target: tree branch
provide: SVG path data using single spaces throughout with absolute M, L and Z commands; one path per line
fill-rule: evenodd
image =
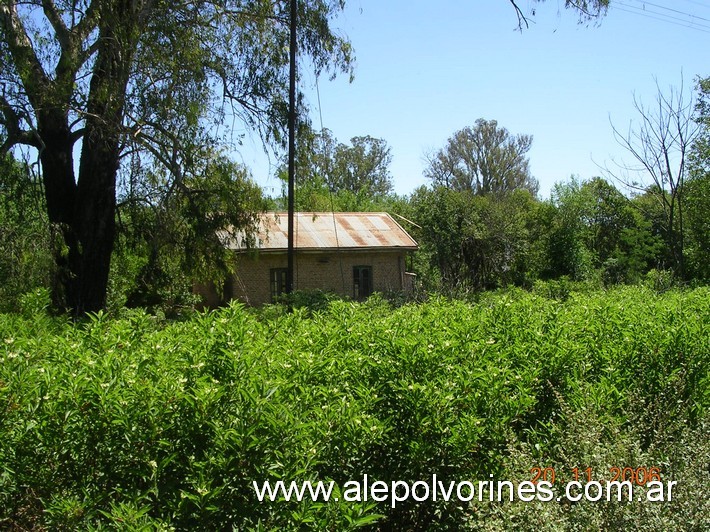
M 71 36 L 69 31 L 56 8 L 53 0 L 42 0 L 42 7 L 45 15 L 55 32 L 58 41 L 62 49 L 65 50 L 69 48 L 71 44 Z
M 515 9 L 518 20 L 518 28 L 521 32 L 523 28 L 522 26 L 524 22 L 526 28 L 529 28 L 529 22 L 527 18 L 522 11 L 518 5 L 517 6 L 516 0 L 510 0 L 510 2 Z
M 29 99 L 35 109 L 41 108 L 46 95 L 45 93 L 50 83 L 49 79 L 36 55 L 16 8 L 16 5 L 4 1 L 0 6 L 0 26 L 3 30 L 8 48 Z
M 73 33 L 80 42 L 83 42 L 91 33 L 96 28 L 99 19 L 99 15 L 97 6 L 98 2 L 93 1 L 89 6 L 83 17 L 75 27 L 71 29 Z
M 25 144 L 39 149 L 43 146 L 36 132 L 23 130 L 21 126 L 21 117 L 9 103 L 3 94 L 0 97 L 0 111 L 3 117 L 0 121 L 0 125 L 4 126 L 8 135 L 4 142 L 0 146 L 0 154 L 4 154 L 15 145 L 20 144 Z

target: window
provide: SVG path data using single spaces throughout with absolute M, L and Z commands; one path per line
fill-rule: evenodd
M 276 298 L 286 292 L 287 274 L 287 268 L 272 268 L 270 271 L 270 278 L 271 296 L 273 302 Z
M 372 271 L 372 266 L 355 266 L 353 269 L 353 298 L 357 300 L 362 300 L 370 296 L 373 292 Z

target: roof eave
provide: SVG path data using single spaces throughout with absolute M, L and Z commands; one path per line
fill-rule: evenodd
M 417 251 L 419 246 L 397 246 L 395 247 L 355 247 L 323 248 L 294 248 L 297 253 L 307 252 L 308 253 L 323 253 L 346 252 L 386 252 L 409 251 Z M 252 252 L 265 253 L 286 253 L 288 248 L 254 248 L 250 249 L 238 248 L 231 248 L 231 250 L 240 253 L 248 253 Z

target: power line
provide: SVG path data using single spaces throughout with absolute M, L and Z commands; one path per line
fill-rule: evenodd
M 666 18 L 657 17 L 643 12 L 636 11 L 629 9 L 625 9 L 617 6 L 614 8 L 620 11 L 628 13 L 645 17 L 651 19 L 687 28 L 696 30 L 705 33 L 710 33 L 710 29 L 703 29 L 698 26 L 691 25 L 675 22 Z
M 341 285 L 344 292 L 346 287 L 342 253 L 340 253 L 340 249 L 338 231 L 334 208 L 334 202 L 333 191 L 329 183 L 327 186 L 329 193 L 332 220 L 336 244 L 336 248 L 339 258 L 339 262 L 341 277 Z M 321 135 L 323 135 L 324 128 L 323 121 L 322 108 L 319 87 L 319 76 L 316 76 L 316 89 L 320 121 L 320 125 Z M 320 137 L 324 147 L 324 138 Z
M 683 0 L 685 1 L 692 4 L 699 6 L 699 7 L 708 8 L 710 9 L 710 4 L 696 1 L 694 0 Z
M 621 5 L 633 10 L 634 10 L 639 14 L 649 14 L 656 15 L 662 19 L 669 22 L 676 21 L 680 22 L 685 23 L 687 27 L 697 26 L 706 29 L 710 30 L 710 26 L 700 23 L 695 23 L 694 21 L 664 13 L 645 8 L 645 5 L 643 8 L 619 2 L 617 5 Z
M 612 7 L 620 11 L 676 25 L 706 33 L 710 33 L 710 26 L 694 22 L 694 21 L 672 16 L 667 14 L 647 9 L 644 9 L 631 5 L 618 2 L 611 5 Z
M 644 0 L 632 0 L 640 3 L 644 5 L 644 11 L 645 9 L 645 5 L 649 5 L 657 8 L 676 13 L 680 14 L 692 19 L 697 19 L 706 21 L 710 23 L 710 19 L 675 9 L 667 7 Z

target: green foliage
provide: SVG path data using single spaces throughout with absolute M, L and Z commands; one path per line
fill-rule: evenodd
M 430 178 L 435 186 L 443 186 L 459 191 L 467 191 L 479 195 L 496 195 L 524 189 L 535 195 L 538 189 L 538 182 L 530 175 L 529 162 L 526 155 L 532 145 L 532 136 L 526 135 L 511 136 L 505 127 L 499 127 L 496 120 L 477 119 L 475 127 L 467 127 L 453 134 L 445 147 L 429 157 L 429 165 L 424 174 Z
M 129 186 L 122 202 L 121 215 L 121 234 L 116 247 L 110 285 L 110 308 L 117 309 L 123 304 L 154 309 L 160 308 L 168 315 L 175 315 L 193 306 L 198 300 L 192 294 L 193 282 L 222 283 L 234 269 L 232 252 L 224 246 L 223 237 L 241 231 L 248 235 L 255 228 L 260 214 L 266 207 L 260 188 L 253 181 L 245 168 L 218 154 L 205 155 L 203 165 L 183 177 L 177 186 L 171 177 L 159 172 L 133 178 L 134 186 Z
M 237 192 L 220 176 L 224 162 L 214 156 L 223 148 L 232 151 L 244 128 L 259 134 L 266 148 L 284 148 L 289 96 L 289 3 L 258 0 L 214 2 L 122 2 L 58 0 L 41 5 L 31 2 L 4 6 L 0 22 L 0 60 L 3 82 L 0 128 L 0 151 L 3 155 L 14 146 L 23 145 L 38 152 L 47 204 L 45 224 L 57 224 L 65 253 L 55 253 L 57 270 L 52 302 L 78 316 L 104 309 L 115 234 L 117 192 L 130 200 L 153 206 L 164 199 L 142 190 L 157 181 L 177 197 L 168 208 L 176 208 L 183 235 L 193 233 L 197 247 L 204 241 L 205 226 L 219 222 L 221 206 L 240 196 L 202 193 L 203 189 Z M 351 75 L 353 59 L 350 42 L 332 30 L 330 22 L 344 7 L 343 0 L 303 0 L 298 3 L 298 50 L 314 74 L 343 72 Z M 201 259 L 202 248 L 195 255 L 183 249 L 181 260 Z M 130 176 L 124 190 L 117 176 Z M 156 261 L 151 253 L 148 266 L 153 269 Z M 299 105 L 299 112 L 307 115 L 306 105 Z M 206 272 L 195 263 L 194 271 Z
M 692 177 L 698 177 L 707 176 L 710 172 L 710 76 L 703 79 L 698 79 L 696 88 L 698 96 L 695 111 L 695 119 L 700 128 L 699 133 L 693 144 L 689 160 L 690 166 L 690 173 Z
M 569 182 L 556 185 L 552 193 L 551 202 L 556 210 L 550 229 L 550 254 L 551 260 L 549 276 L 567 275 L 576 280 L 592 278 L 595 271 L 600 271 L 605 284 L 631 283 L 638 281 L 655 263 L 662 247 L 660 237 L 652 232 L 651 225 L 639 212 L 636 205 L 605 180 L 598 178 L 583 182 L 573 178 Z
M 297 290 L 289 294 L 283 294 L 279 299 L 277 304 L 284 308 L 303 309 L 310 314 L 327 309 L 331 301 L 343 299 L 338 295 L 320 290 Z
M 657 293 L 662 293 L 672 289 L 677 286 L 677 279 L 672 270 L 662 270 L 652 269 L 647 273 L 643 282 L 643 285 Z
M 38 288 L 30 292 L 23 294 L 19 299 L 18 309 L 20 314 L 27 318 L 37 317 L 47 313 L 51 305 L 50 296 L 48 290 L 44 288 Z
M 296 159 L 296 209 L 303 211 L 373 211 L 373 205 L 387 198 L 393 187 L 389 166 L 391 162 L 391 152 L 385 140 L 366 136 L 357 136 L 352 138 L 349 145 L 338 142 L 327 128 L 318 133 L 305 126 L 298 136 Z M 279 208 L 286 209 L 288 173 L 286 163 L 277 170 L 277 175 L 284 183 Z
M 584 294 L 591 294 L 599 291 L 602 287 L 601 282 L 595 282 L 595 280 L 575 281 L 566 276 L 559 277 L 561 278 L 546 280 L 536 280 L 531 291 L 531 292 L 544 298 L 560 301 L 565 301 L 573 295 L 580 296 Z
M 692 147 L 690 158 L 690 178 L 686 181 L 683 196 L 685 204 L 685 221 L 687 229 L 687 238 L 685 250 L 687 254 L 687 266 L 691 277 L 706 282 L 710 279 L 710 142 L 710 78 L 699 79 L 697 87 L 698 97 L 696 108 L 696 120 L 700 128 L 699 134 Z
M 691 428 L 681 428 L 655 411 L 653 421 L 659 426 L 656 445 L 646 449 L 642 448 L 646 419 L 622 425 L 610 424 L 592 403 L 576 409 L 562 401 L 559 423 L 558 447 L 542 458 L 535 445 L 528 442 L 514 441 L 510 444 L 508 462 L 513 475 L 523 479 L 530 475 L 530 464 L 542 464 L 533 467 L 550 467 L 567 480 L 571 477 L 570 463 L 583 464 L 578 470 L 592 469 L 594 479 L 603 483 L 614 476 L 608 468 L 620 466 L 612 464 L 661 464 L 661 477 L 664 483 L 672 478 L 676 482 L 673 502 L 650 503 L 645 500 L 645 490 L 637 486 L 634 492 L 634 500 L 622 503 L 616 501 L 580 502 L 576 504 L 553 504 L 536 501 L 531 502 L 475 503 L 476 518 L 471 527 L 477 530 L 493 531 L 514 529 L 551 531 L 568 530 L 613 530 L 630 529 L 648 531 L 681 529 L 686 530 L 704 530 L 709 526 L 708 513 L 710 506 L 707 499 L 699 500 L 697 495 L 704 492 L 707 479 L 706 475 L 698 475 L 710 458 L 710 447 L 707 443 L 708 418 Z
M 710 172 L 703 174 L 699 174 L 686 182 L 684 195 L 687 235 L 685 250 L 687 254 L 687 265 L 689 272 L 689 277 L 707 283 L 710 279 Z
M 430 189 L 422 187 L 412 195 L 413 218 L 420 227 L 412 231 L 421 247 L 421 253 L 429 262 L 417 271 L 425 280 L 426 288 L 445 292 L 467 290 L 480 291 L 514 284 L 528 286 L 537 275 L 544 262 L 542 239 L 537 220 L 540 215 L 539 205 L 527 190 L 519 190 L 500 197 L 477 196 L 469 191 L 456 191 L 441 185 Z
M 664 268 L 667 251 L 662 245 L 662 231 L 644 208 L 656 205 L 646 197 L 628 199 L 609 183 L 599 177 L 583 183 L 574 178 L 567 183 L 557 184 L 549 201 L 540 202 L 525 190 L 516 190 L 507 194 L 478 196 L 470 191 L 458 191 L 446 186 L 420 187 L 411 197 L 411 218 L 419 225 L 412 232 L 421 247 L 414 263 L 424 289 L 460 296 L 464 294 L 510 286 L 532 287 L 537 281 L 566 278 L 576 282 L 586 281 L 596 286 L 639 282 L 652 267 Z M 705 222 L 696 217 L 699 227 Z
M 8 155 L 0 156 L 0 280 L 0 311 L 17 310 L 21 296 L 40 287 L 49 288 L 49 274 L 52 262 L 50 247 L 50 233 L 43 219 L 44 200 L 40 186 L 31 176 L 28 169 Z
M 77 324 L 43 315 L 0 315 L 0 525 L 11 528 L 282 529 L 350 530 L 368 523 L 375 528 L 462 530 L 534 522 L 534 509 L 555 518 L 544 525 L 584 527 L 584 516 L 602 528 L 650 514 L 656 523 L 701 522 L 706 501 L 701 475 L 709 444 L 701 435 L 707 429 L 710 347 L 706 316 L 710 313 L 710 294 L 706 288 L 657 294 L 641 287 L 606 292 L 568 293 L 563 301 L 517 291 L 483 297 L 478 305 L 444 299 L 394 309 L 378 297 L 363 304 L 334 300 L 311 314 L 305 308 L 261 319 L 238 304 L 180 322 L 162 322 L 142 311 L 127 309 L 119 320 L 100 313 Z M 601 471 L 612 466 L 659 465 L 664 478 L 683 482 L 683 496 L 662 505 L 569 505 L 552 502 L 528 507 L 476 503 L 472 506 L 442 501 L 398 505 L 340 502 L 258 502 L 251 481 L 334 480 L 340 486 L 367 473 L 372 480 L 427 480 L 434 474 L 444 480 L 530 479 L 530 467 L 552 464 L 560 471 L 588 464 Z

